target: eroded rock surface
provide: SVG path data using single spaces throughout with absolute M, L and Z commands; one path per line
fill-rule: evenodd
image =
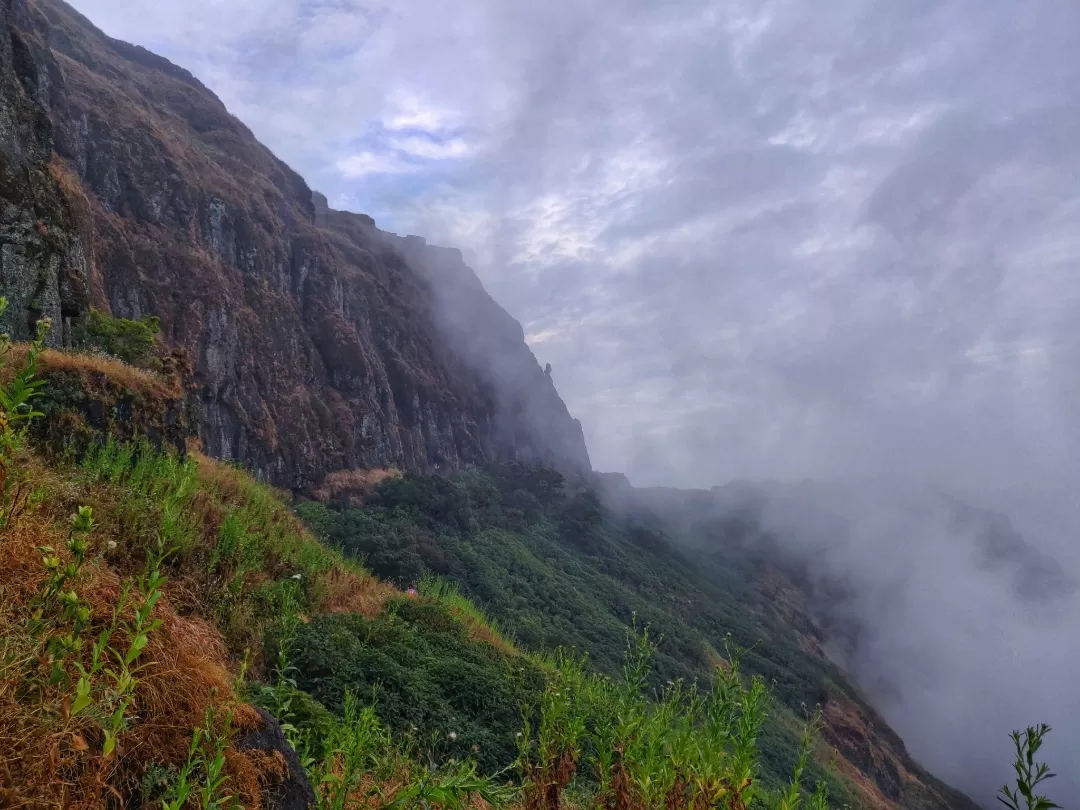
M 524 342 L 521 327 L 489 297 L 458 251 L 429 247 L 422 239 L 383 233 L 367 216 L 337 212 L 266 148 L 192 74 L 141 48 L 110 39 L 60 0 L 2 0 L 3 32 L 0 60 L 1 291 L 13 302 L 4 327 L 22 337 L 41 314 L 71 322 L 93 305 L 129 319 L 157 315 L 167 344 L 185 347 L 195 364 L 202 444 L 213 455 L 243 461 L 275 484 L 302 489 L 337 468 L 391 466 L 418 472 L 455 469 L 494 458 L 536 459 L 569 471 L 590 468 L 583 434 Z

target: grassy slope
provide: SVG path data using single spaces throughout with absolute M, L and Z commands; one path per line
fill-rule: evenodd
M 314 538 L 293 514 L 286 494 L 255 481 L 247 472 L 192 452 L 182 459 L 169 439 L 184 434 L 174 419 L 179 392 L 168 380 L 101 357 L 45 351 L 41 358 L 44 398 L 35 404 L 47 415 L 31 429 L 41 451 L 27 444 L 7 461 L 9 499 L 0 511 L 0 796 L 0 806 L 60 806 L 91 807 L 156 805 L 192 761 L 190 745 L 198 727 L 224 746 L 224 787 L 247 808 L 260 807 L 282 764 L 232 746 L 223 723 L 227 716 L 234 731 L 259 723 L 248 702 L 269 706 L 306 732 L 307 754 L 330 759 L 311 763 L 319 775 L 343 776 L 333 751 L 355 727 L 369 730 L 360 790 L 402 791 L 426 774 L 422 760 L 472 759 L 489 772 L 507 766 L 514 755 L 523 704 L 535 703 L 543 686 L 545 664 L 521 654 L 472 604 L 451 590 L 433 585 L 412 599 Z M 129 650 L 140 606 L 147 604 L 146 576 L 163 548 L 168 550 L 159 569 L 168 578 L 149 616 L 159 624 L 130 668 L 139 667 L 114 752 L 107 752 L 105 730 L 118 703 L 113 661 L 91 678 L 91 703 L 79 709 L 76 686 L 81 669 L 92 669 L 94 642 L 112 628 L 104 658 Z M 88 505 L 94 520 L 83 562 L 62 587 L 86 612 L 79 633 L 57 599 L 42 599 L 51 574 L 42 561 L 55 548 L 61 570 L 73 563 L 71 515 Z M 354 723 L 348 727 L 305 693 L 291 689 L 274 666 L 284 627 L 294 625 L 294 663 L 302 665 L 311 692 Z M 368 702 L 376 687 L 381 724 L 367 722 L 368 710 L 346 707 L 346 688 Z M 49 646 L 71 632 L 81 647 L 53 656 Z M 2 385 L 25 357 L 25 348 L 16 347 Z M 447 774 L 467 786 L 475 781 L 460 766 Z M 197 761 L 192 780 L 202 783 L 209 768 Z M 50 657 L 57 659 L 59 679 L 53 678 Z M 102 441 L 115 433 L 133 441 Z M 400 732 L 400 741 L 390 741 L 387 728 Z
M 245 475 L 202 457 L 183 462 L 146 454 L 130 471 L 121 469 L 124 453 L 81 466 L 48 464 L 30 452 L 17 457 L 12 469 L 30 496 L 26 510 L 5 530 L 0 546 L 0 620 L 4 652 L 0 684 L 0 742 L 6 757 L 3 786 L 12 802 L 95 802 L 111 790 L 132 798 L 150 766 L 177 767 L 185 761 L 192 731 L 203 722 L 208 708 L 222 715 L 239 701 L 233 681 L 241 651 L 259 640 L 262 628 L 274 618 L 287 577 L 300 572 L 306 579 L 305 600 L 311 612 L 347 608 L 375 614 L 390 590 L 318 544 L 300 528 L 280 499 Z M 123 586 L 136 582 L 159 536 L 178 548 L 163 569 L 170 577 L 152 615 L 164 624 L 151 633 L 141 661 L 149 663 L 136 685 L 129 726 L 119 738 L 118 754 L 104 760 L 102 732 L 91 711 L 68 717 L 71 686 L 48 683 L 48 674 L 30 658 L 36 649 L 24 622 L 46 579 L 39 546 L 64 549 L 70 514 L 80 505 L 91 505 L 98 526 L 90 535 L 90 553 L 78 576 L 67 584 L 91 610 L 81 653 L 67 657 L 66 670 L 74 678 L 76 660 L 88 667 L 92 641 L 114 621 Z M 232 751 L 230 765 L 249 807 L 258 803 L 259 763 Z M 114 649 L 126 648 L 137 595 L 120 615 L 121 625 L 111 640 Z M 94 682 L 104 706 L 109 680 L 103 672 Z M 234 536 L 244 539 L 226 554 L 215 553 Z M 252 713 L 239 710 L 237 722 L 254 722 Z
M 232 747 L 221 733 L 224 716 L 240 728 L 258 722 L 246 701 L 266 704 L 308 733 L 308 754 L 316 758 L 341 741 L 339 716 L 349 713 L 347 693 L 376 698 L 378 736 L 393 731 L 401 743 L 380 743 L 381 758 L 364 760 L 365 779 L 404 790 L 425 758 L 474 760 L 484 772 L 505 767 L 513 759 L 523 704 L 535 704 L 552 665 L 548 659 L 520 651 L 565 645 L 587 651 L 599 670 L 618 669 L 632 612 L 667 636 L 657 657 L 656 682 L 698 676 L 717 663 L 723 633 L 746 646 L 764 640 L 745 660 L 749 670 L 774 677 L 782 700 L 761 740 L 765 781 L 777 781 L 794 760 L 799 722 L 787 704 L 810 697 L 831 673 L 798 654 L 778 626 L 751 622 L 729 594 L 702 588 L 652 529 L 613 521 L 587 492 L 566 498 L 554 473 L 514 466 L 448 480 L 365 476 L 366 507 L 333 509 L 309 502 L 299 510 L 320 532 L 348 546 L 346 555 L 315 540 L 287 506 L 287 495 L 257 483 L 243 471 L 191 452 L 186 460 L 115 442 L 81 456 L 59 453 L 66 436 L 93 446 L 107 434 L 150 435 L 166 449 L 180 428 L 170 422 L 180 395 L 173 383 L 100 358 L 47 353 L 44 364 L 46 424 L 36 433 L 49 456 L 24 449 L 11 461 L 11 492 L 22 493 L 21 513 L 0 532 L 0 742 L 7 759 L 0 771 L 0 797 L 9 802 L 98 807 L 119 796 L 130 807 L 155 798 L 189 761 L 193 729 L 204 725 L 221 739 L 228 789 L 250 808 L 280 773 L 280 763 Z M 170 549 L 161 567 L 168 579 L 151 615 L 162 623 L 150 632 L 115 754 L 103 756 L 105 717 L 70 710 L 77 662 L 88 667 L 94 638 L 115 623 L 111 644 L 122 652 L 135 633 L 129 631 L 159 539 Z M 70 534 L 70 515 L 81 505 L 92 506 L 96 522 L 84 566 L 69 584 L 88 611 L 83 647 L 63 660 L 72 682 L 51 683 L 27 623 L 47 578 L 39 546 L 64 549 Z M 497 618 L 499 625 L 452 589 L 424 580 L 419 598 L 410 598 L 350 561 L 363 551 L 384 575 L 414 579 L 426 568 L 454 577 Z M 111 680 L 100 672 L 94 681 L 93 699 L 109 707 Z M 273 672 L 284 639 L 290 669 Z M 250 664 L 247 685 L 235 680 L 245 657 Z M 53 609 L 54 632 L 65 629 L 64 619 Z M 122 590 L 134 586 L 130 600 L 120 609 Z
M 310 501 L 297 505 L 299 515 L 332 544 L 364 559 L 376 574 L 406 584 L 429 570 L 452 579 L 499 621 L 500 627 L 528 649 L 543 650 L 565 647 L 586 651 L 598 669 L 613 674 L 621 667 L 626 625 L 636 618 L 664 637 L 656 660 L 653 687 L 675 679 L 707 678 L 727 639 L 744 649 L 744 670 L 767 680 L 779 703 L 761 741 L 765 782 L 777 783 L 788 774 L 797 754 L 796 732 L 807 706 L 825 703 L 828 741 L 842 750 L 836 768 L 848 784 L 852 801 L 875 807 L 964 807 L 966 800 L 932 778 L 909 759 L 901 742 L 863 701 L 841 671 L 800 647 L 800 637 L 753 584 L 767 564 L 732 536 L 722 559 L 712 559 L 708 572 L 684 559 L 668 542 L 660 527 L 610 513 L 586 488 L 564 497 L 556 474 L 513 464 L 449 478 L 389 477 L 352 499 L 344 486 L 329 504 Z

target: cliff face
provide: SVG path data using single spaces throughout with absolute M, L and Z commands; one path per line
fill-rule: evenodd
M 51 317 L 56 323 L 85 310 L 88 304 L 85 255 L 74 217 L 63 199 L 51 161 L 53 126 L 47 112 L 48 95 L 55 79 L 54 64 L 34 59 L 29 10 L 22 0 L 0 0 L 0 117 L 0 288 L 9 301 L 9 308 L 0 325 L 7 332 L 25 336 L 39 317 Z M 62 340 L 64 333 L 61 328 L 53 332 L 53 342 Z
M 129 319 L 157 315 L 167 344 L 185 346 L 194 360 L 204 448 L 214 455 L 244 461 L 276 484 L 302 488 L 334 468 L 395 465 L 416 472 L 453 469 L 492 458 L 536 459 L 572 472 L 590 469 L 582 432 L 524 342 L 521 327 L 488 296 L 459 253 L 380 231 L 369 217 L 328 210 L 325 200 L 268 150 L 192 75 L 144 49 L 110 39 L 60 0 L 0 0 L 0 119 L 2 187 L 0 291 L 12 302 L 4 327 L 18 337 L 42 314 L 69 325 L 92 305 Z

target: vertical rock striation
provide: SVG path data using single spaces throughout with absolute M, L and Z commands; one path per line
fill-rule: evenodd
M 0 60 L 1 290 L 13 302 L 4 326 L 18 337 L 42 314 L 70 322 L 94 306 L 128 318 L 157 315 L 168 344 L 185 347 L 195 362 L 203 447 L 214 455 L 243 461 L 276 484 L 300 489 L 339 468 L 393 465 L 415 472 L 450 470 L 496 458 L 536 459 L 571 472 L 590 469 L 582 432 L 524 342 L 521 327 L 489 297 L 457 252 L 428 246 L 422 239 L 383 233 L 369 217 L 329 210 L 326 199 L 271 153 L 191 74 L 148 51 L 107 37 L 61 0 L 3 0 Z

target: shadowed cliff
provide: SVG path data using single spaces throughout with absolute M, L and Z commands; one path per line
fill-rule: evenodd
M 64 341 L 72 325 L 93 306 L 124 318 L 158 317 L 166 344 L 186 347 L 194 362 L 202 444 L 213 455 L 243 461 L 275 484 L 303 488 L 336 468 L 394 465 L 415 472 L 449 470 L 505 457 L 543 462 L 573 473 L 590 469 L 582 432 L 524 342 L 521 327 L 487 295 L 458 252 L 427 246 L 422 239 L 384 233 L 366 216 L 329 211 L 299 176 L 268 151 L 194 76 L 144 49 L 110 39 L 60 0 L 4 0 L 0 129 L 3 134 L 3 248 L 0 289 L 13 302 L 3 327 L 20 338 L 41 315 L 65 324 L 54 340 Z

